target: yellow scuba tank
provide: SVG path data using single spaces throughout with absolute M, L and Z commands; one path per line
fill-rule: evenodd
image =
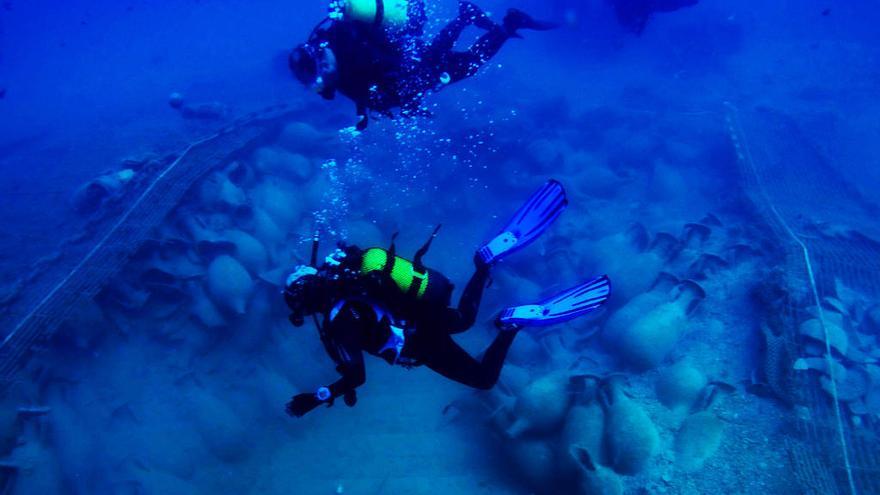
M 407 0 L 336 0 L 330 3 L 330 16 L 331 20 L 348 21 L 356 21 L 379 25 L 388 28 L 404 28 L 409 21 L 409 4 Z
M 419 268 L 411 261 L 395 255 L 384 249 L 374 247 L 364 251 L 361 259 L 360 274 L 365 275 L 375 272 L 382 272 L 387 273 L 401 292 L 418 300 L 431 304 L 448 305 L 452 289 L 452 284 L 445 276 L 434 270 L 424 267 Z

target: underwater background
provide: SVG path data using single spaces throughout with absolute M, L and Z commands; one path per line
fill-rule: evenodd
M 343 97 L 327 103 L 291 78 L 286 55 L 327 14 L 324 2 L 298 0 L 6 1 L 0 5 L 0 220 L 0 492 L 11 494 L 293 493 L 298 494 L 880 493 L 880 228 L 877 190 L 880 186 L 880 17 L 876 2 L 713 0 L 653 17 L 639 36 L 619 25 L 607 0 L 479 1 L 497 19 L 511 6 L 563 25 L 512 40 L 477 75 L 425 98 L 433 117 L 374 119 L 364 133 L 351 132 L 355 108 Z M 284 414 L 288 399 L 338 377 L 312 326 L 291 327 L 280 284 L 295 265 L 307 262 L 313 233 L 319 231 L 322 258 L 341 240 L 361 246 L 387 246 L 396 231 L 398 252 L 410 257 L 438 224 L 444 224 L 424 262 L 463 287 L 475 248 L 491 237 L 528 194 L 551 177 L 565 184 L 570 208 L 540 240 L 496 267 L 475 327 L 455 339 L 475 356 L 495 337 L 494 317 L 504 306 L 528 302 L 605 272 L 613 279 L 613 297 L 601 314 L 537 332 L 519 332 L 495 389 L 477 392 L 422 368 L 407 370 L 370 357 L 356 407 L 322 407 L 297 420 Z M 428 0 L 429 36 L 456 14 L 455 1 Z M 588 377 L 586 391 L 573 395 L 567 384 L 571 377 Z M 186 102 L 178 110 L 168 104 L 175 92 Z

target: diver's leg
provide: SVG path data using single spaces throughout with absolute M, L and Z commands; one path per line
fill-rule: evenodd
M 472 327 L 475 322 L 481 301 L 483 291 L 487 285 L 489 274 L 489 265 L 483 263 L 481 259 L 475 258 L 476 268 L 474 273 L 468 282 L 463 291 L 453 317 L 447 325 L 450 334 L 460 333 Z
M 496 25 L 477 6 L 469 2 L 459 2 L 459 12 L 458 16 L 447 24 L 435 37 L 431 42 L 428 51 L 431 54 L 437 56 L 451 52 L 454 45 L 460 37 L 464 29 L 471 25 L 475 25 L 483 29 L 493 29 Z
M 464 29 L 469 25 L 466 20 L 459 16 L 448 23 L 432 40 L 428 48 L 428 52 L 432 54 L 439 54 L 451 51 L 454 45 L 461 35 Z
M 501 25 L 492 24 L 485 34 L 476 41 L 466 52 L 450 54 L 449 58 L 450 66 L 447 70 L 451 77 L 451 83 L 475 74 L 479 68 L 494 56 L 508 39 L 512 37 L 520 37 L 517 30 L 526 29 L 542 31 L 553 29 L 558 25 L 554 23 L 540 21 L 517 9 L 509 9 Z
M 486 350 L 481 360 L 477 361 L 464 350 L 448 335 L 434 335 L 430 337 L 419 347 L 427 352 L 419 352 L 418 360 L 431 369 L 447 378 L 472 387 L 486 390 L 492 388 L 498 380 L 507 353 L 517 333 L 515 330 L 501 330 Z
M 495 55 L 511 36 L 509 32 L 502 27 L 498 26 L 479 38 L 467 51 L 450 53 L 447 58 L 446 71 L 450 76 L 450 82 L 456 82 L 476 74 L 480 67 Z
M 408 20 L 406 28 L 406 34 L 413 36 L 422 36 L 424 32 L 424 27 L 427 21 L 426 9 L 424 0 L 410 0 L 408 4 Z
M 518 30 L 525 29 L 542 31 L 557 28 L 556 23 L 540 21 L 517 9 L 509 9 L 501 24 L 495 24 L 465 52 L 456 52 L 449 54 L 447 71 L 450 76 L 450 82 L 455 82 L 475 74 L 479 68 L 494 56 L 508 39 L 512 37 L 520 37 Z
M 495 29 L 491 30 L 479 38 L 468 50 L 468 51 L 481 65 L 493 57 L 500 49 L 503 45 L 512 35 L 513 31 L 500 26 Z

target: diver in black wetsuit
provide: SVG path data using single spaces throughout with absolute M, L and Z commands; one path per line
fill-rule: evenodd
M 366 381 L 363 352 L 382 358 L 389 363 L 408 367 L 424 365 L 448 378 L 478 389 L 489 389 L 496 383 L 508 350 L 517 332 L 516 326 L 500 331 L 479 362 L 454 342 L 450 335 L 465 331 L 474 324 L 482 295 L 489 275 L 489 266 L 478 261 L 476 270 L 462 294 L 457 308 L 424 304 L 415 311 L 398 308 L 392 313 L 387 304 L 377 302 L 377 298 L 366 298 L 363 293 L 375 293 L 386 289 L 382 284 L 391 282 L 378 275 L 362 285 L 351 279 L 328 277 L 323 274 L 314 274 L 303 284 L 285 293 L 288 304 L 294 311 L 293 321 L 300 312 L 321 314 L 324 321 L 320 331 L 325 348 L 336 364 L 341 378 L 325 388 L 319 388 L 317 393 L 299 394 L 287 405 L 288 414 L 300 416 L 322 403 L 341 396 L 350 407 L 356 400 L 355 389 Z M 357 247 L 347 247 L 340 259 L 359 259 L 363 255 Z M 404 333 L 404 327 L 419 329 L 405 332 L 405 345 L 398 349 L 395 344 L 396 332 Z M 403 320 L 404 313 L 413 319 Z
M 369 109 L 389 117 L 393 108 L 401 108 L 403 115 L 419 115 L 428 113 L 419 107 L 425 93 L 474 75 L 481 66 L 495 55 L 508 39 L 519 36 L 516 32 L 521 29 L 546 30 L 556 26 L 538 21 L 518 10 L 510 9 L 501 24 L 494 23 L 478 6 L 468 2 L 459 2 L 459 15 L 443 28 L 428 44 L 422 38 L 425 17 L 422 2 L 414 1 L 407 23 L 396 29 L 384 27 L 378 13 L 375 22 L 340 19 L 341 14 L 329 20 L 330 24 L 325 28 L 320 25 L 314 30 L 307 42 L 296 47 L 289 56 L 289 64 L 294 76 L 326 99 L 333 99 L 338 91 L 355 102 L 358 118 L 357 129 L 366 129 Z M 456 51 L 452 48 L 466 27 L 475 26 L 486 32 L 466 51 Z
M 452 380 L 479 389 L 490 389 L 497 381 L 508 350 L 520 328 L 525 326 L 554 324 L 584 315 L 602 306 L 610 295 L 610 282 L 603 276 L 578 285 L 538 303 L 507 308 L 500 313 L 495 322 L 499 332 L 478 361 L 454 342 L 452 336 L 473 327 L 491 267 L 501 258 L 530 244 L 551 225 L 568 204 L 562 187 L 557 181 L 550 181 L 530 198 L 501 232 L 474 255 L 475 271 L 464 290 L 457 307 L 449 307 L 453 286 L 441 273 L 423 266 L 421 261 L 437 231 L 410 261 L 396 255 L 393 240 L 390 249 L 374 248 L 363 250 L 355 246 L 340 246 L 319 268 L 316 263 L 317 243 L 313 247 L 311 265 L 297 267 L 285 284 L 285 300 L 291 309 L 290 322 L 301 327 L 309 314 L 313 316 L 326 352 L 334 361 L 341 376 L 339 380 L 312 393 L 295 395 L 286 407 L 290 415 L 299 417 L 323 403 L 330 405 L 340 396 L 349 407 L 356 403 L 355 389 L 366 381 L 363 352 L 382 358 L 390 364 L 408 367 L 423 365 Z
M 661 12 L 672 12 L 686 7 L 695 6 L 700 0 L 609 0 L 613 7 L 619 23 L 624 27 L 639 35 L 642 33 L 651 17 L 656 13 Z

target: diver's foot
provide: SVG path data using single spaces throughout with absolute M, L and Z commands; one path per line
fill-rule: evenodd
M 494 265 L 495 261 L 487 261 L 481 254 L 479 250 L 474 254 L 473 261 L 477 272 L 482 272 L 487 273 L 493 265 Z
M 521 305 L 507 308 L 501 311 L 495 324 L 500 328 L 527 326 L 545 326 L 564 322 L 592 312 L 603 306 L 611 295 L 611 284 L 609 278 L 603 275 L 559 293 L 538 303 Z
M 560 24 L 536 20 L 524 12 L 518 9 L 512 8 L 508 10 L 503 20 L 503 26 L 512 36 L 516 35 L 516 31 L 520 29 L 526 29 L 542 31 L 558 28 Z
M 559 182 L 551 179 L 532 194 L 494 238 L 482 245 L 477 252 L 477 256 L 486 264 L 490 265 L 502 258 L 525 247 L 535 241 L 561 214 L 566 208 L 568 204 L 564 188 Z
M 468 1 L 459 1 L 459 17 L 466 20 L 470 23 L 481 29 L 490 30 L 495 27 L 495 23 L 490 19 L 480 7 Z

